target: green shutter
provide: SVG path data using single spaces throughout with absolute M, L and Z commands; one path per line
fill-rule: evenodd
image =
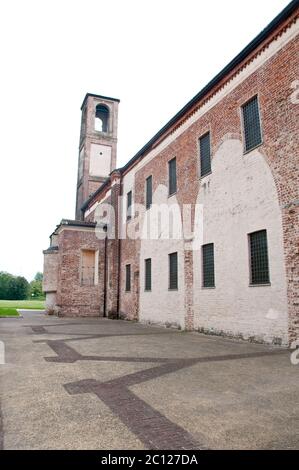
M 268 257 L 267 240 L 267 235 L 266 230 L 262 230 L 249 234 L 250 244 L 250 264 L 251 274 L 250 278 L 251 284 L 266 284 L 270 282 L 269 273 Z
M 169 254 L 169 289 L 178 289 L 178 256 L 176 251 L 175 253 Z
M 146 209 L 148 209 L 151 207 L 152 203 L 152 176 L 149 176 L 146 180 Z
M 126 291 L 130 291 L 131 289 L 131 265 L 129 264 L 127 265 L 126 266 L 126 278 L 125 289 Z
M 172 160 L 168 162 L 169 176 L 169 195 L 170 195 L 174 194 L 177 190 L 177 186 L 176 167 L 176 158 L 173 158 Z
M 243 120 L 245 143 L 245 151 L 249 151 L 257 146 L 262 143 L 262 139 L 260 118 L 259 111 L 258 100 L 257 95 L 242 107 L 243 113 Z
M 151 289 L 151 260 L 150 258 L 145 260 L 145 289 L 146 291 L 150 291 Z
M 202 246 L 202 264 L 203 284 L 202 282 L 203 287 L 215 287 L 214 263 L 214 245 L 215 244 L 211 243 Z
M 127 220 L 131 219 L 132 215 L 131 211 L 132 205 L 132 191 L 129 191 L 127 194 Z
M 203 176 L 210 173 L 211 171 L 211 161 L 210 140 L 210 133 L 206 133 L 203 137 L 200 138 L 200 168 L 201 176 Z

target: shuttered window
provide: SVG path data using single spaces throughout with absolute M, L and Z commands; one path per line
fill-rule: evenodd
M 214 246 L 213 242 L 208 244 L 202 246 L 202 266 L 203 284 L 202 282 L 203 287 L 215 287 L 214 264 Z
M 151 260 L 150 258 L 145 260 L 145 291 L 150 291 L 151 289 Z
M 177 252 L 169 254 L 169 289 L 174 289 L 174 290 L 178 289 L 178 259 Z
M 146 180 L 146 209 L 148 209 L 151 207 L 152 203 L 152 176 L 149 176 Z
M 211 161 L 210 140 L 210 133 L 207 133 L 199 139 L 200 155 L 200 172 L 201 176 L 205 176 L 205 175 L 210 173 L 211 171 Z
M 132 216 L 132 191 L 129 191 L 127 194 L 127 220 L 130 220 Z
M 255 97 L 245 104 L 242 108 L 244 133 L 245 145 L 244 144 L 245 151 L 249 151 L 262 143 L 262 138 L 259 108 L 258 99 L 256 95 Z
M 126 266 L 126 273 L 125 286 L 125 290 L 128 291 L 126 292 L 131 291 L 131 266 L 132 265 L 128 264 Z
M 254 285 L 255 284 L 266 284 L 270 282 L 269 272 L 268 257 L 267 238 L 267 234 L 266 230 L 262 230 L 249 234 L 250 262 L 250 283 Z
M 169 182 L 169 195 L 170 195 L 174 194 L 177 190 L 177 186 L 176 167 L 176 158 L 174 158 L 168 162 Z

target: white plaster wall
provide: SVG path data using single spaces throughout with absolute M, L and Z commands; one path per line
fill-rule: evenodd
M 90 175 L 95 176 L 108 176 L 111 171 L 111 147 L 106 145 L 92 143 L 90 151 L 90 166 L 89 171 Z
M 167 239 L 168 227 L 168 223 L 166 219 L 162 217 L 160 227 L 156 238 L 152 239 L 146 238 L 147 227 L 146 220 L 149 219 L 144 218 L 140 255 L 140 303 L 139 318 L 141 322 L 149 322 L 159 324 L 170 324 L 184 328 L 184 242 L 179 236 L 179 230 L 177 230 L 181 222 L 180 220 L 175 220 L 175 228 L 178 232 L 173 235 L 179 238 Z M 153 195 L 153 204 L 152 208 L 145 212 L 145 216 L 149 217 L 151 226 L 157 228 L 157 213 L 155 208 L 155 204 L 159 206 L 164 204 L 166 206 L 177 205 L 177 201 L 175 195 L 168 199 L 168 191 L 167 187 L 160 185 Z M 168 254 L 178 251 L 178 290 L 169 290 L 169 277 Z M 152 290 L 148 292 L 144 290 L 144 280 L 145 276 L 144 267 L 144 260 L 148 258 L 152 258 Z
M 45 305 L 46 311 L 55 311 L 56 307 L 56 292 L 47 292 L 46 295 Z
M 214 243 L 215 271 L 216 289 L 202 289 L 201 268 L 201 255 L 199 251 L 194 251 L 194 300 L 195 328 L 203 328 L 236 335 L 241 333 L 246 339 L 251 336 L 270 342 L 276 337 L 282 338 L 283 343 L 287 343 L 288 333 L 287 298 L 284 262 L 281 214 L 275 184 L 269 167 L 258 149 L 243 156 L 242 143 L 237 140 L 230 139 L 223 142 L 212 160 L 212 174 L 203 179 L 197 202 L 203 205 L 203 243 Z M 271 285 L 249 287 L 249 276 L 248 234 L 261 229 L 267 229 L 268 249 Z

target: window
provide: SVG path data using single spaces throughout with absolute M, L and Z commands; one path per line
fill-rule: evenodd
M 250 282 L 252 285 L 261 284 L 267 284 L 270 282 L 269 275 L 268 257 L 267 240 L 267 234 L 266 230 L 262 230 L 249 234 L 250 263 Z
M 130 220 L 132 216 L 132 191 L 129 191 L 127 194 L 127 220 Z
M 151 289 L 151 260 L 150 258 L 145 260 L 145 291 L 150 291 Z
M 248 102 L 242 106 L 243 122 L 245 145 L 244 144 L 245 151 L 249 151 L 262 143 L 262 137 L 259 110 L 258 99 L 256 95 L 255 97 Z
M 178 288 L 178 261 L 177 252 L 170 254 L 169 255 L 169 289 L 172 290 L 177 290 Z
M 214 264 L 214 245 L 213 243 L 209 243 L 202 246 L 202 273 L 203 279 L 202 286 L 205 287 L 215 287 Z
M 128 264 L 126 266 L 126 276 L 125 285 L 125 289 L 127 292 L 131 291 L 131 266 L 132 265 Z
M 211 172 L 211 162 L 210 141 L 210 133 L 207 133 L 199 139 L 200 153 L 200 171 L 201 177 L 205 176 Z
M 82 286 L 90 286 L 95 284 L 95 273 L 96 275 L 95 270 L 96 252 L 93 250 L 82 250 L 81 255 L 81 272 L 80 281 Z
M 104 132 L 108 132 L 109 109 L 106 106 L 102 105 L 98 105 L 96 106 L 95 117 L 95 130 L 97 131 Z
M 176 168 L 176 158 L 174 158 L 168 162 L 169 183 L 169 196 L 173 194 L 177 191 L 177 187 Z
M 152 203 L 152 176 L 149 176 L 146 180 L 146 209 L 148 209 L 151 207 Z

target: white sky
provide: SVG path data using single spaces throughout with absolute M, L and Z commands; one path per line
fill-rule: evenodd
M 80 107 L 86 92 L 116 97 L 121 100 L 119 111 L 119 138 L 117 167 L 123 165 L 183 106 L 209 81 L 288 4 L 288 0 L 106 0 L 42 0 L 3 0 L 0 5 L 0 38 L 1 48 L 0 101 L 1 156 L 0 191 L 1 215 L 0 240 L 0 270 L 23 275 L 30 281 L 38 270 L 42 270 L 42 250 L 48 247 L 48 237 L 62 218 L 74 218 L 78 146 L 80 122 Z

